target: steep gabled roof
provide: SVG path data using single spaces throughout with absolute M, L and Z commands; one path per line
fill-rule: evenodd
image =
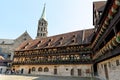
M 15 39 L 17 40 L 22 39 L 20 38 L 24 37 L 28 36 L 32 39 L 30 35 L 29 35 L 27 31 L 24 32 L 24 33 L 17 38 Z
M 84 30 L 82 30 L 68 33 L 57 35 L 45 38 L 41 38 L 33 40 L 29 40 L 22 43 L 16 50 L 19 50 L 17 51 L 21 50 L 25 50 L 40 49 L 44 48 L 59 47 L 65 46 L 76 45 L 87 44 L 91 43 L 91 38 L 92 40 L 91 36 L 92 37 L 94 33 L 94 29 L 88 29 L 86 30 L 82 31 Z
M 95 1 L 97 2 L 93 2 L 94 6 L 96 9 L 96 10 L 100 11 L 99 10 L 103 8 L 104 9 L 106 2 L 107 1 Z

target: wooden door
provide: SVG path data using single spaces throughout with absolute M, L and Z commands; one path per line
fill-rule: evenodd
M 57 69 L 54 69 L 54 73 L 56 76 L 57 72 Z
M 23 74 L 24 70 L 25 69 L 21 69 L 21 74 Z
M 31 74 L 31 69 L 29 69 L 28 72 L 28 74 Z
M 110 80 L 108 78 L 108 72 L 107 65 L 105 63 L 104 68 L 106 80 Z
M 74 73 L 74 69 L 71 69 L 71 74 L 73 77 Z

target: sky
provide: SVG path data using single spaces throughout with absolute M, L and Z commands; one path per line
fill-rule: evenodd
M 0 39 L 15 39 L 17 38 L 26 31 L 27 31 L 32 38 L 35 39 L 37 32 L 38 24 L 38 20 L 40 19 L 44 5 L 45 2 L 46 4 L 46 18 L 48 22 L 48 36 L 52 36 L 62 34 L 79 30 L 93 28 L 93 24 L 92 20 L 93 16 L 92 15 L 92 11 L 93 1 L 100 1 L 98 0 L 0 0 Z M 100 0 L 103 1 L 105 0 Z

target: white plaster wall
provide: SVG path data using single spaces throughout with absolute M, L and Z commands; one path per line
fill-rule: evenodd
M 112 58 L 99 63 L 98 65 L 99 69 L 98 67 L 98 73 L 99 77 L 100 77 L 106 80 L 104 68 L 104 63 L 105 64 L 107 65 L 108 73 L 109 80 L 120 80 L 120 56 L 117 56 Z M 119 65 L 117 66 L 116 64 L 116 60 L 119 60 Z M 109 67 L 109 63 L 110 61 L 110 65 Z M 103 67 L 101 66 L 102 64 L 103 66 Z
M 83 65 L 85 64 L 81 65 L 22 65 L 18 67 L 17 66 L 15 70 L 19 70 L 24 69 L 23 75 L 24 74 L 28 74 L 28 70 L 31 69 L 33 68 L 31 67 L 35 67 L 36 69 L 36 71 L 31 71 L 31 74 L 36 75 L 55 75 L 54 72 L 55 67 L 57 69 L 57 73 L 56 76 L 71 76 L 71 75 L 71 69 L 74 69 L 74 75 L 72 75 L 73 76 L 78 76 L 78 69 L 81 69 L 81 73 L 82 73 L 81 77 L 90 77 L 91 75 L 91 73 L 87 74 L 86 73 L 86 69 L 90 69 L 91 72 L 91 64 L 87 65 Z M 49 68 L 49 72 L 44 72 L 44 68 L 47 67 Z M 40 66 L 42 68 L 42 72 L 39 72 L 38 69 Z

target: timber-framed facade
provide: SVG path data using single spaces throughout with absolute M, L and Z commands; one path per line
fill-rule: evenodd
M 103 1 L 93 3 L 93 24 L 96 28 L 90 29 L 77 31 L 58 35 L 53 36 L 49 37 L 36 39 L 31 41 L 27 41 L 20 45 L 15 52 L 14 58 L 13 67 L 16 71 L 20 71 L 21 74 L 26 74 L 45 75 L 49 75 L 70 76 L 77 76 L 88 77 L 92 76 L 92 73 L 106 80 L 118 80 L 120 77 L 120 0 L 108 0 L 107 2 Z
M 40 66 L 43 69 L 47 67 L 49 70 L 50 68 L 49 72 L 47 72 L 48 75 L 52 75 L 69 76 L 73 75 L 76 76 L 81 76 L 85 77 L 87 76 L 91 76 L 91 70 L 92 58 L 92 54 L 90 46 L 91 43 L 90 42 L 92 38 L 89 36 L 93 36 L 94 30 L 95 29 L 91 29 L 87 30 L 82 30 L 74 32 L 59 35 L 43 38 L 37 39 L 29 41 L 24 42 L 21 46 L 19 46 L 15 52 L 14 59 L 13 67 L 14 69 L 19 71 L 20 69 L 20 73 L 25 74 L 30 74 L 43 75 L 47 73 L 45 72 L 39 72 L 38 70 Z M 37 69 L 34 71 L 32 71 L 32 67 L 33 68 Z M 83 73 L 84 71 L 84 75 Z

